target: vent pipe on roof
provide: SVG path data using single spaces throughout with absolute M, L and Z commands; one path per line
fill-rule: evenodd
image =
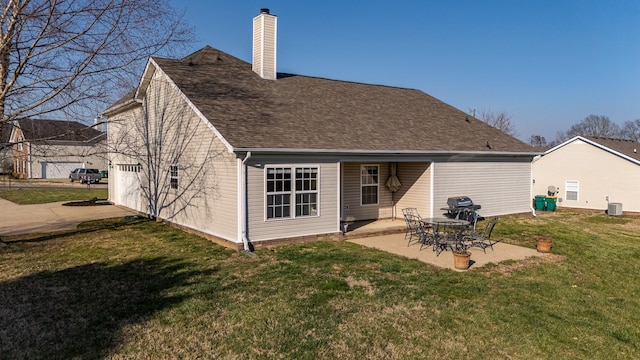
M 277 75 L 276 66 L 276 46 L 277 24 L 277 17 L 270 14 L 269 9 L 265 8 L 260 10 L 260 14 L 253 18 L 253 47 L 252 70 L 264 79 L 275 80 Z

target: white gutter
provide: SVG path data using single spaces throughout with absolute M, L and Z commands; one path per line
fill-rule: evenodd
M 249 242 L 247 236 L 247 218 L 246 203 L 247 199 L 246 178 L 246 162 L 251 158 L 251 153 L 252 152 L 248 151 L 245 156 L 241 163 L 241 175 L 239 180 L 241 184 L 240 185 L 240 214 L 241 234 L 244 247 L 244 251 L 250 252 Z
M 537 217 L 535 209 L 532 202 L 534 198 L 533 191 L 535 178 L 534 180 L 533 175 L 533 162 L 532 162 L 530 166 L 530 197 L 529 202 L 530 200 L 530 208 L 532 212 L 533 217 L 535 218 Z M 538 160 L 540 156 L 536 156 L 533 161 L 534 161 Z
M 369 150 L 347 149 L 308 149 L 286 148 L 233 148 L 233 151 L 238 152 L 278 153 L 303 153 L 326 154 L 342 154 L 387 155 L 504 155 L 515 156 L 522 155 L 533 156 L 542 154 L 542 152 L 511 152 L 505 151 L 501 152 L 497 151 L 465 151 L 437 150 L 433 151 L 417 150 Z

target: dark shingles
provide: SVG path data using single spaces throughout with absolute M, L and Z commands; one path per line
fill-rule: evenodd
M 22 119 L 17 121 L 26 141 L 35 142 L 49 142 L 54 141 L 77 142 L 87 142 L 98 139 L 103 133 L 100 131 L 74 121 L 51 120 L 31 119 Z
M 419 90 L 333 80 L 289 74 L 279 74 L 278 80 L 264 80 L 252 71 L 250 64 L 208 46 L 180 60 L 156 58 L 153 59 L 234 148 L 276 148 L 333 150 L 424 151 L 535 152 L 530 146 Z

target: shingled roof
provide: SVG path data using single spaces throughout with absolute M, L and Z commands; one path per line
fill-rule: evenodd
M 250 64 L 214 48 L 208 46 L 180 60 L 159 58 L 152 58 L 233 148 L 240 149 L 295 149 L 386 152 L 392 151 L 439 152 L 535 152 L 532 147 L 419 90 L 334 80 L 305 76 L 279 73 L 277 80 L 265 80 L 253 72 Z
M 74 121 L 53 120 L 31 119 L 22 119 L 17 121 L 19 126 L 23 133 L 25 140 L 34 143 L 61 142 L 85 142 L 89 143 L 103 138 L 104 133 L 93 128 Z
M 634 159 L 640 162 L 640 143 L 632 140 L 610 138 L 596 137 L 589 137 L 591 136 L 585 138 L 603 146 L 622 154 Z

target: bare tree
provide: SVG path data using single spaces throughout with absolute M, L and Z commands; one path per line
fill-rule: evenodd
M 511 119 L 511 115 L 505 111 L 497 112 L 490 109 L 487 110 L 481 109 L 478 114 L 478 119 L 488 124 L 509 135 L 513 136 L 517 136 L 518 134 L 513 123 Z M 475 111 L 473 109 L 474 117 L 476 116 Z
M 572 125 L 566 133 L 567 138 L 571 138 L 577 136 L 589 136 L 613 138 L 617 138 L 621 136 L 621 132 L 620 127 L 606 116 L 602 115 L 592 115 L 594 114 L 588 116 L 579 123 Z
M 216 146 L 213 134 L 193 111 L 186 102 L 176 95 L 174 88 L 166 80 L 151 80 L 145 95 L 136 108 L 113 120 L 109 117 L 109 146 L 116 157 L 112 159 L 116 166 L 127 166 L 126 171 L 137 173 L 139 184 L 145 204 L 140 205 L 142 211 L 146 211 L 151 218 L 160 218 L 166 213 L 172 214 L 166 219 L 171 219 L 191 207 L 196 207 L 199 200 L 215 197 L 216 191 L 214 161 L 224 151 Z M 116 165 L 122 162 L 129 165 Z
M 545 137 L 540 135 L 531 135 L 530 140 L 530 145 L 534 147 L 541 148 L 543 148 L 547 146 L 547 142 Z
M 640 119 L 635 119 L 637 120 L 630 121 L 626 121 L 623 127 L 622 132 L 623 137 L 633 141 L 640 142 Z
M 5 0 L 1 2 L 0 25 L 0 108 L 1 122 L 6 123 L 19 118 L 44 116 L 66 119 L 90 119 L 107 106 L 135 85 L 146 60 L 150 55 L 157 54 L 169 55 L 180 46 L 192 40 L 192 30 L 183 23 L 182 16 L 171 8 L 168 0 Z

